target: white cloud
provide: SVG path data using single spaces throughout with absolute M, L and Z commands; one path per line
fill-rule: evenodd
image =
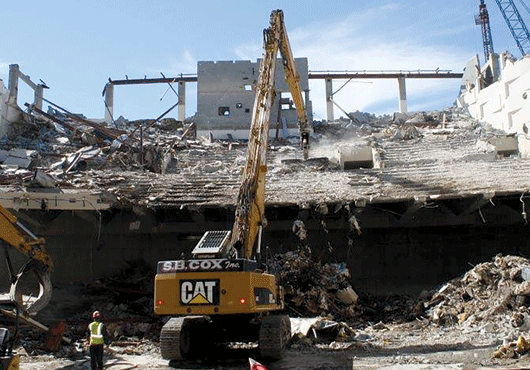
M 263 48 L 261 44 L 251 43 L 246 43 L 235 47 L 234 52 L 238 60 L 249 60 L 253 61 L 262 56 L 262 52 Z
M 421 70 L 449 69 L 459 73 L 472 52 L 449 44 L 443 45 L 442 38 L 469 29 L 465 27 L 455 31 L 452 27 L 431 29 L 415 28 L 415 20 L 411 20 L 406 27 L 398 27 L 393 20 L 403 7 L 400 3 L 391 2 L 386 4 L 350 14 L 333 24 L 314 24 L 291 30 L 287 24 L 291 46 L 295 57 L 307 57 L 310 71 L 396 70 Z M 398 83 L 394 80 L 373 80 L 369 83 L 359 83 L 365 79 L 349 82 L 335 97 L 335 101 L 347 111 L 364 110 L 372 107 L 384 105 L 377 113 L 389 113 L 398 110 Z M 427 102 L 429 94 L 433 96 L 433 104 L 441 104 L 438 109 L 450 104 L 456 98 L 460 81 L 454 79 L 413 81 L 409 79 L 407 83 L 408 108 L 419 107 L 437 108 Z M 310 80 L 310 95 L 316 117 L 325 118 L 326 112 L 324 80 Z M 235 49 L 236 55 L 245 59 L 254 59 L 261 56 L 262 46 L 257 44 L 244 44 Z M 338 89 L 345 81 L 335 80 L 333 86 L 334 90 Z M 342 113 L 336 108 L 335 117 Z M 446 99 L 440 98 L 441 93 Z
M 162 67 L 160 66 L 153 67 L 148 69 L 147 72 L 159 75 L 161 70 L 167 76 L 175 76 L 181 74 L 195 74 L 197 70 L 197 58 L 187 49 L 182 52 L 182 54 L 175 57 L 170 58 Z
M 169 59 L 168 74 L 174 75 L 182 73 L 195 73 L 197 66 L 197 60 L 192 54 L 189 50 L 184 50 L 182 54 L 178 57 Z

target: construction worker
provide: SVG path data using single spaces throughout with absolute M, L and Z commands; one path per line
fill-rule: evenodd
M 105 325 L 101 321 L 101 316 L 99 311 L 94 311 L 92 315 L 93 322 L 89 324 L 88 328 L 89 336 L 89 348 L 91 363 L 91 370 L 103 370 L 103 352 L 104 344 L 108 344 L 110 343 L 107 331 Z

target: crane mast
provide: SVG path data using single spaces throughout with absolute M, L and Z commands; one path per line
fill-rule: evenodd
M 483 0 L 481 0 L 479 7 L 479 14 L 475 18 L 475 23 L 481 26 L 483 45 L 484 51 L 485 61 L 488 61 L 490 56 L 494 53 L 492 40 L 491 31 L 489 20 L 489 16 L 486 5 Z
M 513 36 L 522 55 L 523 56 L 530 52 L 530 34 L 522 18 L 513 1 L 513 0 L 502 1 L 500 0 L 495 0 L 509 28 L 512 35 Z

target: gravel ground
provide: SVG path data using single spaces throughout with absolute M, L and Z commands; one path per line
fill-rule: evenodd
M 511 341 L 520 334 L 510 327 L 500 328 L 493 326 L 469 328 L 463 328 L 459 326 L 440 327 L 418 321 L 399 325 L 387 324 L 378 324 L 357 333 L 356 340 L 349 342 L 333 342 L 329 344 L 305 345 L 299 343 L 292 346 L 282 360 L 272 363 L 265 364 L 269 370 L 307 369 L 472 369 L 495 368 L 509 369 L 530 368 L 530 358 L 526 354 L 516 359 L 493 359 L 493 354 L 503 342 Z M 252 350 L 245 349 L 231 350 L 226 353 L 227 358 L 208 363 L 189 362 L 174 364 L 162 359 L 156 344 L 147 342 L 137 346 L 119 347 L 112 345 L 107 348 L 105 357 L 106 369 L 203 369 L 230 370 L 248 369 L 248 357 L 256 357 Z M 76 359 L 56 358 L 52 356 L 21 356 L 21 368 L 29 370 L 60 369 L 90 369 L 87 353 L 79 353 Z

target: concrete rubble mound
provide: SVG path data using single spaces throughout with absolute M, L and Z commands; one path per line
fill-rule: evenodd
M 457 108 L 450 108 L 442 111 L 420 112 L 377 117 L 355 111 L 355 120 L 340 119 L 332 122 L 313 122 L 311 157 L 330 159 L 327 163 L 301 161 L 296 137 L 273 139 L 269 152 L 266 200 L 268 205 L 303 204 L 314 202 L 339 203 L 354 199 L 370 199 L 371 203 L 434 196 L 456 197 L 472 193 L 513 192 L 528 187 L 526 171 L 530 162 L 507 151 L 504 159 L 499 161 L 500 147 L 495 139 L 506 135 L 476 121 Z M 194 137 L 194 123 L 172 119 L 128 121 L 120 117 L 113 125 L 88 120 L 80 115 L 68 114 L 52 109 L 47 113 L 33 109 L 14 125 L 9 140 L 0 141 L 0 184 L 3 192 L 50 191 L 69 193 L 80 191 L 100 196 L 105 203 L 118 208 L 131 206 L 175 208 L 203 206 L 233 206 L 239 188 L 241 169 L 244 164 L 246 145 L 244 140 L 217 140 L 212 137 Z M 369 156 L 356 171 L 346 171 L 340 163 L 343 155 L 350 152 Z M 485 183 L 482 172 L 491 173 Z M 478 171 L 469 171 L 471 161 Z
M 528 316 L 528 304 L 530 300 L 530 261 L 522 257 L 496 255 L 492 261 L 479 264 L 461 277 L 451 280 L 436 292 L 428 302 L 424 304 L 427 316 L 436 324 L 441 325 L 461 324 L 466 325 L 476 325 L 483 322 L 503 320 L 508 316 L 512 317 L 511 323 L 515 328 L 524 325 L 530 325 L 530 321 L 525 321 Z
M 530 328 L 530 260 L 523 257 L 510 255 L 504 256 L 499 253 L 492 261 L 479 264 L 467 272 L 463 276 L 450 281 L 432 295 L 429 301 L 419 303 L 425 310 L 424 315 L 436 325 L 443 326 L 452 326 L 457 325 L 463 328 L 471 328 L 478 327 L 487 332 L 491 332 L 503 327 L 510 332 L 509 338 L 514 336 L 518 339 L 504 341 L 503 345 L 492 355 L 496 358 L 517 358 L 530 352 L 530 338 L 526 334 Z
M 325 315 L 339 319 L 350 319 L 355 316 L 355 309 L 359 297 L 349 282 L 350 274 L 345 265 L 315 262 L 302 251 L 284 253 L 275 257 L 274 268 L 279 281 L 279 285 L 284 287 L 287 307 L 293 316 L 310 317 Z

